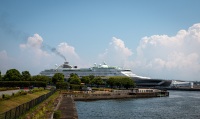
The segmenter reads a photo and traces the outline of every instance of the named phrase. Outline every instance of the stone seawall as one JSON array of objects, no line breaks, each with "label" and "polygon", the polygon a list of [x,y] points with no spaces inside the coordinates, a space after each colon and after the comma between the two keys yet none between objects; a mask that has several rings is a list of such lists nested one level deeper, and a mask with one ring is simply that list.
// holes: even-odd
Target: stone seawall
[{"label": "stone seawall", "polygon": [[161,92],[145,93],[103,93],[87,94],[81,94],[83,93],[75,94],[67,94],[65,95],[69,95],[76,101],[80,101],[95,100],[100,100],[115,99],[133,98],[145,98],[158,97],[162,97],[169,96],[169,92],[165,91],[166,92]]}]

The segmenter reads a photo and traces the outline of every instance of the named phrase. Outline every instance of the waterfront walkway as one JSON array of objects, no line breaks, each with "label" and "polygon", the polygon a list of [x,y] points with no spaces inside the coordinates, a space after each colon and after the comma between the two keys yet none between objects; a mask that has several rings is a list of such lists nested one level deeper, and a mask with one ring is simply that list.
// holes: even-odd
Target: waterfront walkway
[{"label": "waterfront walkway", "polygon": [[76,108],[75,103],[72,97],[68,95],[62,95],[62,99],[58,109],[59,110],[61,111],[61,118],[59,119],[78,119],[78,116]]}]

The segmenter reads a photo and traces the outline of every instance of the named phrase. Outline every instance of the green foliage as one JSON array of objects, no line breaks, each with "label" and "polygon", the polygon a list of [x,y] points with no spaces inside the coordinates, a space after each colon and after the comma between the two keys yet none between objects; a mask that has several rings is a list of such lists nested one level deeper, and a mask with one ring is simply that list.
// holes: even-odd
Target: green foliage
[{"label": "green foliage", "polygon": [[51,78],[47,77],[49,76],[39,75],[35,75],[37,76],[32,76],[31,79],[33,81],[40,81],[48,83],[47,84],[51,82]]},{"label": "green foliage", "polygon": [[95,77],[92,81],[91,79],[91,83],[97,85],[95,86],[100,87],[98,86],[103,84],[103,81],[101,77]]},{"label": "green foliage", "polygon": [[62,111],[58,110],[54,112],[53,117],[55,119],[60,119],[61,115],[61,112]]},{"label": "green foliage", "polygon": [[127,89],[133,87],[135,87],[135,85],[134,81],[130,78],[128,77],[118,76],[116,77],[111,77],[107,80],[106,84],[107,82],[108,86],[109,84],[112,89],[115,85],[116,86],[120,88],[123,87]]},{"label": "green foliage", "polygon": [[26,87],[30,86],[30,82],[26,82],[16,81],[1,81],[0,83],[0,87]]},{"label": "green foliage", "polygon": [[55,85],[57,82],[64,82],[64,75],[61,73],[55,73],[53,77],[52,76],[52,81]]},{"label": "green foliage", "polygon": [[22,90],[23,91],[19,91],[20,95],[27,95],[27,92]]},{"label": "green foliage", "polygon": [[5,73],[4,80],[7,81],[19,81],[21,79],[21,75],[19,71],[15,69],[9,69],[11,70],[7,70],[6,75]]},{"label": "green foliage", "polygon": [[88,76],[84,76],[81,78],[81,82],[86,84],[86,85],[90,83],[90,77]]},{"label": "green foliage", "polygon": [[46,87],[47,83],[42,81],[30,81],[30,86],[37,87]]},{"label": "green foliage", "polygon": [[71,84],[76,84],[80,85],[81,84],[81,80],[80,79],[76,77],[72,77],[69,82]]},{"label": "green foliage", "polygon": [[44,88],[34,88],[28,91],[29,93],[33,93],[38,92],[44,90]]},{"label": "green foliage", "polygon": [[3,100],[7,100],[11,98],[11,95],[5,94],[3,94],[2,97]]},{"label": "green foliage", "polygon": [[110,85],[110,86],[112,89],[114,85],[115,87],[116,82],[115,79],[117,78],[111,77],[107,80],[107,84]]},{"label": "green foliage", "polygon": [[135,84],[133,80],[128,77],[126,77],[122,78],[123,82],[122,80],[122,85],[127,89],[133,87],[135,87]]},{"label": "green foliage", "polygon": [[69,89],[69,83],[65,82],[57,82],[56,84],[56,88],[59,89]]},{"label": "green foliage", "polygon": [[90,81],[91,81],[96,77],[94,75],[89,75]]},{"label": "green foliage", "polygon": [[29,72],[30,71],[23,71],[22,74],[21,80],[26,81],[30,81],[31,80],[31,76]]},{"label": "green foliage", "polygon": [[120,88],[122,87],[123,78],[121,77],[117,77],[115,80],[115,85]]},{"label": "green foliage", "polygon": [[82,86],[81,85],[71,84],[70,85],[70,89],[73,90],[81,90],[82,88]]},{"label": "green foliage", "polygon": [[68,81],[70,84],[75,84],[80,85],[81,83],[81,81],[77,74],[72,74],[74,73],[70,74],[70,79],[69,77]]}]

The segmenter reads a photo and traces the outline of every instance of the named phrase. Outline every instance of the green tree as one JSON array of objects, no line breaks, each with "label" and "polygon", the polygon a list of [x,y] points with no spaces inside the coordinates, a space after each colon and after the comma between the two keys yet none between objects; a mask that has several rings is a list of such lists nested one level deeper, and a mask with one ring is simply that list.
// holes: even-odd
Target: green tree
[{"label": "green tree", "polygon": [[81,84],[81,80],[80,79],[76,77],[72,77],[69,83],[71,84],[75,84],[80,85]]},{"label": "green tree", "polygon": [[122,86],[122,82],[121,77],[116,77],[115,81],[115,85],[120,89]]},{"label": "green tree", "polygon": [[84,83],[85,83],[85,85],[89,84],[90,83],[90,79],[89,76],[84,76],[81,78],[81,82]]},{"label": "green tree", "polygon": [[64,75],[61,73],[55,73],[53,77],[52,76],[52,81],[55,85],[57,82],[64,82]]},{"label": "green tree", "polygon": [[30,81],[31,80],[31,76],[29,72],[30,71],[24,71],[22,72],[22,76],[21,80],[26,81]]},{"label": "green tree", "polygon": [[92,83],[93,84],[94,84],[98,87],[100,87],[98,86],[103,84],[103,81],[101,77],[98,76],[96,77],[91,81]]},{"label": "green tree", "polygon": [[70,78],[68,80],[69,83],[72,84],[76,84],[80,85],[81,83],[81,81],[78,75],[76,74],[72,74],[74,73],[70,74]]},{"label": "green tree", "polygon": [[133,87],[135,87],[135,83],[134,82],[131,78],[127,77],[123,77],[121,78],[122,82],[122,86],[127,89]]},{"label": "green tree", "polygon": [[15,69],[10,69],[9,71],[8,69],[3,79],[7,81],[19,81],[21,79],[21,75],[19,71]]},{"label": "green tree", "polygon": [[116,79],[117,78],[111,77],[107,80],[106,84],[107,82],[108,86],[109,84],[112,89],[116,84],[115,78]]},{"label": "green tree", "polygon": [[135,87],[135,83],[134,82],[131,78],[123,76],[118,76],[116,77],[111,77],[107,80],[106,84],[107,82],[108,86],[109,84],[112,89],[114,85],[115,86],[116,86],[120,88],[123,87],[127,89],[133,87]]},{"label": "green tree", "polygon": [[56,88],[59,89],[69,89],[69,83],[67,82],[57,82],[56,84]]},{"label": "green tree", "polygon": [[89,80],[90,80],[89,84],[92,85],[92,80],[96,77],[93,75],[89,75]]},{"label": "green tree", "polygon": [[31,81],[40,81],[44,82],[49,83],[51,82],[51,78],[47,77],[49,76],[39,75],[35,75],[37,76],[32,76],[31,79]]},{"label": "green tree", "polygon": [[94,79],[96,77],[93,75],[89,75],[90,81]]}]

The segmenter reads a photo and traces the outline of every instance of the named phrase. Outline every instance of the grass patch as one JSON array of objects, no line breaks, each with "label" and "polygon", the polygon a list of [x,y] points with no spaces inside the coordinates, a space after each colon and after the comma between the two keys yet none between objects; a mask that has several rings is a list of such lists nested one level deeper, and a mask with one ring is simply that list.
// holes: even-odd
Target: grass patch
[{"label": "grass patch", "polygon": [[47,92],[51,92],[48,90],[44,90],[42,91],[37,92],[30,94],[28,93],[27,95],[23,95],[16,97],[14,97],[8,100],[4,100],[0,101],[0,113],[3,113],[10,110],[11,109],[16,107],[29,101],[31,101],[31,100],[36,98],[40,96],[49,93]]},{"label": "grass patch", "polygon": [[46,100],[33,108],[25,114],[20,117],[20,119],[27,119],[27,117],[33,119],[49,119],[49,118],[54,111],[55,106],[57,105],[59,96],[59,92],[57,91]]}]

